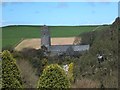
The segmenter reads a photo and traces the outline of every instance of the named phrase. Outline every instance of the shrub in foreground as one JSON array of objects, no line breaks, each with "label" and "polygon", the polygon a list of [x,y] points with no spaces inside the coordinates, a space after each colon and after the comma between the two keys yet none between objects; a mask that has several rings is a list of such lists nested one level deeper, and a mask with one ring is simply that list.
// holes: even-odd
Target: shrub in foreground
[{"label": "shrub in foreground", "polygon": [[9,51],[6,50],[2,52],[2,88],[22,88],[22,83],[20,75],[20,72],[16,64],[16,62],[14,58],[12,56]]},{"label": "shrub in foreground", "polygon": [[70,80],[70,82],[73,82],[74,81],[73,72],[74,68],[74,64],[72,63],[70,63],[69,66],[68,71],[68,75],[67,75]]},{"label": "shrub in foreground", "polygon": [[41,89],[42,88],[47,88],[51,89],[56,88],[70,88],[70,82],[67,77],[64,70],[58,65],[56,64],[52,64],[48,66],[44,69],[42,74],[39,79],[37,88]]}]

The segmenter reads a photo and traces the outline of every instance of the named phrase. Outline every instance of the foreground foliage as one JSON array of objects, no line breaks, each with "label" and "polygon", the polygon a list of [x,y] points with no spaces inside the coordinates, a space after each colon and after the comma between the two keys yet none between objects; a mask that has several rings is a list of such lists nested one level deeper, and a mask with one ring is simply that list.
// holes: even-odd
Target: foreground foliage
[{"label": "foreground foliage", "polygon": [[23,87],[20,75],[20,72],[16,64],[16,62],[14,58],[12,56],[9,51],[6,50],[2,52],[2,88],[22,88]]},{"label": "foreground foliage", "polygon": [[59,65],[55,64],[50,64],[52,65],[47,66],[44,70],[41,76],[40,75],[40,79],[39,79],[37,88],[40,88],[38,89],[43,88],[50,88],[48,89],[52,88],[50,89],[55,88],[69,88],[70,87],[70,83],[65,73],[65,72]]},{"label": "foreground foliage", "polygon": [[69,66],[68,71],[68,75],[67,75],[70,80],[70,82],[73,82],[74,80],[73,72],[74,68],[74,64],[72,63],[70,63]]}]

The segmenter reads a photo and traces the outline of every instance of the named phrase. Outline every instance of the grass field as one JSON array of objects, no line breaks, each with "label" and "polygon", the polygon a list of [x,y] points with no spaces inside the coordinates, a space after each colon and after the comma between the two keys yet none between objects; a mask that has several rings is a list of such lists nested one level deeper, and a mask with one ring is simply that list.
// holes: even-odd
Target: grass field
[{"label": "grass field", "polygon": [[[30,38],[40,38],[40,34],[41,26],[33,26],[21,25],[17,26],[18,25],[14,26],[10,26],[2,27],[2,48],[9,47],[14,47],[18,42],[19,44],[20,40]],[[51,35],[51,37],[74,37],[84,32],[88,32],[91,31],[97,27],[99,26],[97,25],[93,26],[49,26],[50,31]]]}]

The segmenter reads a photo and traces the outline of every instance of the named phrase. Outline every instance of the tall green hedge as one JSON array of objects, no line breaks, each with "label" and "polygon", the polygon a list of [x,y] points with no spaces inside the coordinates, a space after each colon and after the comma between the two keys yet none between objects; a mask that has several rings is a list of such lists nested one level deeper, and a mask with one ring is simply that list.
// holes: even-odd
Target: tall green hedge
[{"label": "tall green hedge", "polygon": [[2,88],[22,88],[23,84],[22,86],[22,81],[20,76],[20,72],[16,64],[16,61],[15,60],[9,51],[6,50],[2,52]]},{"label": "tall green hedge", "polygon": [[56,64],[52,64],[48,66],[44,69],[42,74],[39,79],[37,87],[38,89],[45,88],[53,89],[54,88],[65,88],[63,89],[68,88],[70,88],[70,82],[67,77],[64,70],[58,65]]}]

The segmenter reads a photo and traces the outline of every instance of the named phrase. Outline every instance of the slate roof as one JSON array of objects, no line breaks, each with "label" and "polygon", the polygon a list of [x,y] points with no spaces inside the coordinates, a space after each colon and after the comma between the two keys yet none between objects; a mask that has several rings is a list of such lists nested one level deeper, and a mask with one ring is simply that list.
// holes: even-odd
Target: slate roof
[{"label": "slate roof", "polygon": [[69,48],[72,49],[74,50],[72,51],[82,51],[89,50],[89,45],[51,45],[53,46],[49,46],[48,51],[55,52],[66,52]]}]

